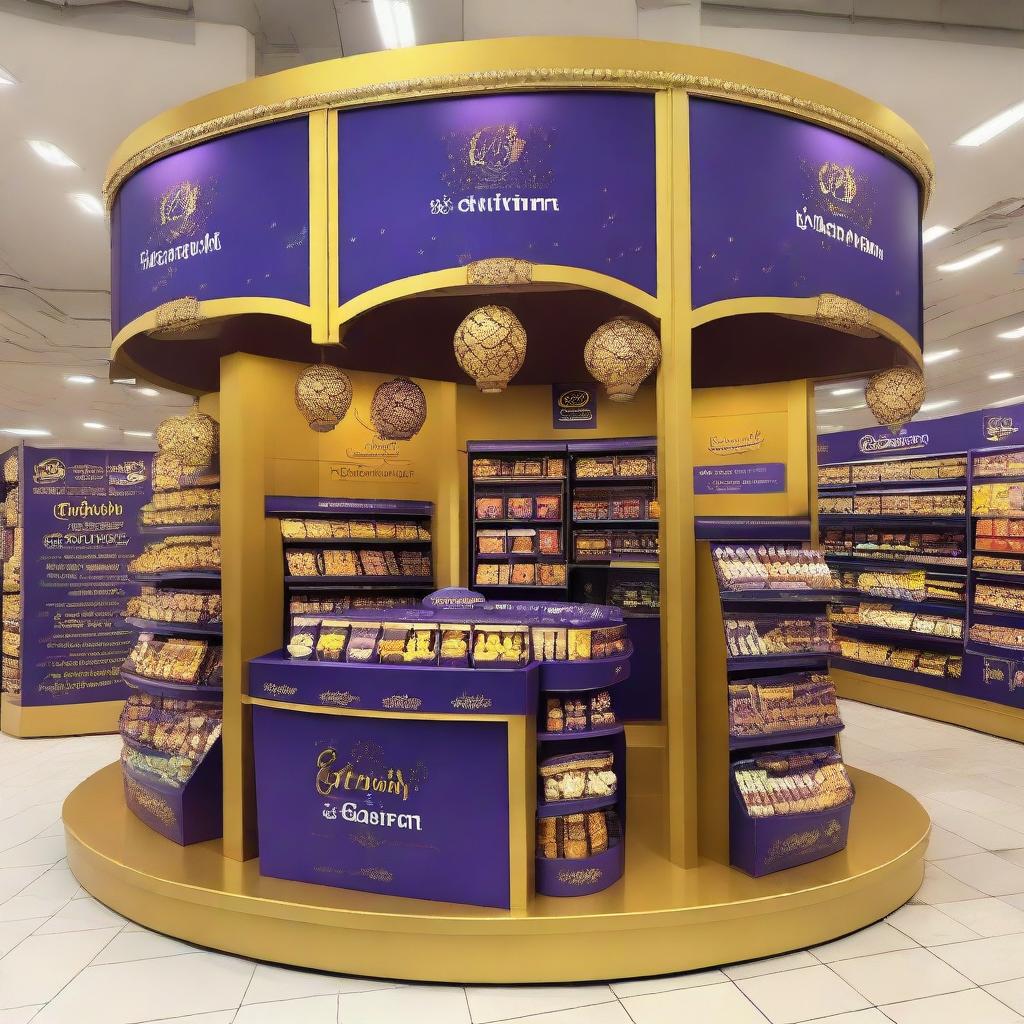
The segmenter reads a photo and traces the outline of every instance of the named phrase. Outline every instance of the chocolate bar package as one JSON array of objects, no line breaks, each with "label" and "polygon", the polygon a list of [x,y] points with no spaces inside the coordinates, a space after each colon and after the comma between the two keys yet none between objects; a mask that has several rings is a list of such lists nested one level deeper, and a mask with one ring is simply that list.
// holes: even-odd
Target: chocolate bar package
[{"label": "chocolate bar package", "polygon": [[438,662],[442,667],[457,668],[469,668],[469,655],[472,632],[471,626],[467,624],[441,624],[439,628],[440,633],[439,657]]}]

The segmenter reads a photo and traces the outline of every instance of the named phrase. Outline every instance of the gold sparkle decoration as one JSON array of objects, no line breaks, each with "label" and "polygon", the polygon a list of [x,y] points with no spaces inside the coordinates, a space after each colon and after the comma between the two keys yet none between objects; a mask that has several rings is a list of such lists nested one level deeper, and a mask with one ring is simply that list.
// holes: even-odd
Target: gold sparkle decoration
[{"label": "gold sparkle decoration", "polygon": [[605,386],[609,398],[613,401],[623,402],[632,400],[641,384],[659,364],[661,356],[660,339],[653,329],[639,321],[624,317],[618,317],[600,326],[590,337],[585,346],[584,357],[588,373]]},{"label": "gold sparkle decoration", "polygon": [[486,395],[503,392],[510,381],[522,367],[526,351],[526,332],[521,323],[511,310],[503,306],[487,305],[476,309],[466,316],[455,331],[454,340],[455,355],[460,368],[476,382],[478,388]]},{"label": "gold sparkle decoration", "polygon": [[186,296],[163,303],[155,309],[155,326],[150,333],[155,337],[193,333],[204,321],[199,300],[192,296]]},{"label": "gold sparkle decoration", "polygon": [[533,265],[530,261],[522,259],[497,257],[474,261],[467,265],[467,283],[471,285],[502,286],[533,283]]},{"label": "gold sparkle decoration", "polygon": [[10,454],[4,462],[3,469],[3,478],[5,483],[14,484],[18,482],[18,456],[16,451]]},{"label": "gold sparkle decoration", "polygon": [[870,327],[871,312],[866,307],[855,301],[833,293],[822,293],[817,298],[815,319],[828,328],[863,337],[873,337],[878,335]]},{"label": "gold sparkle decoration", "polygon": [[872,377],[865,390],[866,403],[878,422],[894,432],[910,420],[920,409],[924,401],[926,390],[924,378],[917,369],[899,366],[881,372]]},{"label": "gold sparkle decoration", "polygon": [[219,450],[219,426],[213,418],[199,411],[198,406],[194,406],[185,417],[170,417],[161,422],[156,431],[157,446],[160,452],[178,459],[184,467],[194,468],[208,466]]},{"label": "gold sparkle decoration", "polygon": [[381,440],[410,440],[424,425],[427,413],[426,397],[417,383],[405,377],[397,377],[379,385],[375,390],[370,409],[371,421]]},{"label": "gold sparkle decoration", "polygon": [[339,368],[326,364],[309,365],[297,376],[294,392],[295,404],[313,431],[328,432],[334,429],[345,416],[352,402],[353,390],[350,378]]},{"label": "gold sparkle decoration", "polygon": [[561,870],[558,875],[558,880],[564,884],[576,887],[581,887],[595,884],[603,877],[603,869],[594,867],[583,869]]},{"label": "gold sparkle decoration", "polygon": [[175,827],[177,819],[173,809],[168,802],[158,795],[144,788],[135,781],[126,775],[124,779],[127,800],[129,804],[133,803],[138,807],[149,813],[167,827]]}]

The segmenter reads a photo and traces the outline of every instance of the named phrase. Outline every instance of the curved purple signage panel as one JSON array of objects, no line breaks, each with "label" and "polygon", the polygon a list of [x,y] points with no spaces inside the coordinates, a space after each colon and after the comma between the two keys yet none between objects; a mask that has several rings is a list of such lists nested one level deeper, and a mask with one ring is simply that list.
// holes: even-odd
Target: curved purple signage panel
[{"label": "curved purple signage panel", "polygon": [[725,299],[756,296],[811,297],[828,291],[850,298],[898,323],[920,343],[922,338],[921,267],[918,183],[909,170],[867,146],[825,128],[755,108],[709,100],[690,99],[692,290],[694,308]]},{"label": "curved purple signage panel", "polygon": [[188,296],[203,300],[240,297],[276,298],[309,305],[309,159],[308,120],[304,117],[253,128],[209,141],[163,158],[141,169],[127,180],[118,193],[112,216],[112,325],[114,334],[135,318],[168,301]]},{"label": "curved purple signage panel", "polygon": [[411,102],[339,113],[340,298],[342,302],[387,282],[492,257],[513,257],[601,272],[655,294],[656,266],[654,100],[652,94],[576,91],[465,97]]}]

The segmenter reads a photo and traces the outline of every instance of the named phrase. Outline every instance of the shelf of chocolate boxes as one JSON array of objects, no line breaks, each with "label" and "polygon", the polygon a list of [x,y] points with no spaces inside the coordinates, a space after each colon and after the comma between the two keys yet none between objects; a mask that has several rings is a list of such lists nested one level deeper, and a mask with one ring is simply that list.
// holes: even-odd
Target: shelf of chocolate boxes
[{"label": "shelf of chocolate boxes", "polygon": [[827,527],[821,531],[821,542],[826,558],[840,565],[858,562],[898,562],[902,564],[912,563],[920,565],[947,566],[960,569],[966,569],[966,529],[931,530],[927,529],[896,529]]},{"label": "shelf of chocolate boxes", "polygon": [[819,488],[842,488],[882,484],[889,485],[916,485],[934,482],[945,484],[964,481],[967,473],[967,459],[965,455],[914,459],[901,459],[870,462],[819,466],[817,476]]},{"label": "shelf of chocolate boxes", "polygon": [[21,582],[23,539],[20,516],[19,449],[14,449],[4,457],[2,477],[3,495],[2,511],[3,515],[2,550],[3,565],[2,576],[2,678],[0,682],[3,692],[15,696],[21,693],[21,633],[22,613]]},{"label": "shelf of chocolate boxes", "polygon": [[[542,493],[543,486],[535,494],[476,493],[474,500],[475,558],[474,583],[481,586],[517,586],[566,588],[567,580],[563,534],[563,493]],[[487,491],[494,478],[475,479]],[[506,462],[510,460],[478,460],[474,461],[474,470],[479,462]],[[524,463],[512,463],[520,468],[535,464],[528,460]],[[546,461],[556,461],[564,466],[564,459]]]}]

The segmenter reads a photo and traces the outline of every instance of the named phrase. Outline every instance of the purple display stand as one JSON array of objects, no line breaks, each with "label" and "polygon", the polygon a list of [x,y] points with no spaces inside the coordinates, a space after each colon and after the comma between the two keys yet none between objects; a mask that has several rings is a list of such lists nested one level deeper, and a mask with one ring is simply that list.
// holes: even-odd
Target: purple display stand
[{"label": "purple display stand", "polygon": [[555,858],[535,858],[535,887],[539,894],[555,897],[572,897],[588,895],[604,890],[623,877],[625,866],[625,840],[621,839],[602,853],[579,859]]},{"label": "purple display stand", "polygon": [[[222,747],[219,737],[186,782],[179,786],[162,782],[147,774],[139,772],[122,763],[125,798],[128,806],[143,823],[169,840],[183,846],[218,838],[222,835]],[[141,752],[161,756],[166,755],[125,738],[123,742]]]}]

